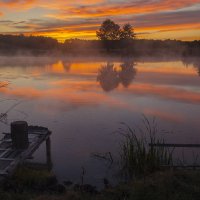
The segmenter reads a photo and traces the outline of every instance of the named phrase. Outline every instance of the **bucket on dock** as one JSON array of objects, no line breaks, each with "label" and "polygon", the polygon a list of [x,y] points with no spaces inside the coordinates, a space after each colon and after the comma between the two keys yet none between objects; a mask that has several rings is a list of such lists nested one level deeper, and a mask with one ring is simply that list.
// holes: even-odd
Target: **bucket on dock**
[{"label": "bucket on dock", "polygon": [[25,121],[16,121],[11,123],[11,134],[12,144],[14,149],[24,149],[28,148],[29,144],[28,135],[28,123]]}]

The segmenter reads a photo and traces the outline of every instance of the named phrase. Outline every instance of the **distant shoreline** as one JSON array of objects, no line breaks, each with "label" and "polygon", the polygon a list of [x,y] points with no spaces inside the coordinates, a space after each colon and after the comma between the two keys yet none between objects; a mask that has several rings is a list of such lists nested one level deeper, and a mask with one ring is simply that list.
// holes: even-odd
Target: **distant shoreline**
[{"label": "distant shoreline", "polygon": [[20,35],[16,36],[12,35],[0,35],[0,56],[50,56],[79,57],[90,57],[94,56],[101,57],[109,56],[124,57],[151,57],[156,56],[164,58],[167,57],[186,57],[191,56],[198,57],[200,50],[200,41],[192,41],[190,42],[174,40],[146,40],[142,39],[120,40],[107,40],[103,41],[97,40],[85,40],[73,39],[67,40],[63,43],[60,43],[55,39],[47,37],[37,36],[26,36]]}]

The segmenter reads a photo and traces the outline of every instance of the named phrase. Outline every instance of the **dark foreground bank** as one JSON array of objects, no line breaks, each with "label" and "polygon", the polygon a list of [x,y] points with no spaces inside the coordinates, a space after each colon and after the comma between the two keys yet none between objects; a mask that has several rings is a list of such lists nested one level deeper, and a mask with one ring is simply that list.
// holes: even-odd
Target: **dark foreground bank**
[{"label": "dark foreground bank", "polygon": [[56,178],[52,173],[45,170],[28,168],[29,167],[24,167],[18,169],[13,177],[2,185],[0,191],[0,200],[27,200],[31,199],[36,200],[87,200],[85,199],[94,200],[139,200],[143,199],[154,200],[168,200],[166,199],[175,200],[199,200],[200,196],[200,171],[196,170],[175,170],[159,171],[149,175],[145,178],[139,178],[133,181],[126,183],[121,183],[117,186],[113,188],[110,184],[105,184],[105,189],[101,191],[97,191],[92,185],[80,185],[67,182],[58,185]]}]

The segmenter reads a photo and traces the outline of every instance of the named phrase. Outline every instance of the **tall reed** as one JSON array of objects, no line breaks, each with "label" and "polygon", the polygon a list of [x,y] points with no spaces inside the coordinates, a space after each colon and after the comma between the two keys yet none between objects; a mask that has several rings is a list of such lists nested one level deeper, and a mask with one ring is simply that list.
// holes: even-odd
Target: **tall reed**
[{"label": "tall reed", "polygon": [[151,121],[145,116],[143,116],[143,128],[139,127],[138,126],[135,130],[126,124],[122,123],[123,127],[118,131],[124,138],[121,143],[120,156],[120,171],[123,176],[127,179],[132,179],[139,176],[144,176],[155,171],[160,169],[162,165],[172,165],[172,152],[170,152],[168,148],[164,147],[154,147],[148,144],[164,143],[164,139],[159,139],[157,136],[159,132],[155,118]]}]

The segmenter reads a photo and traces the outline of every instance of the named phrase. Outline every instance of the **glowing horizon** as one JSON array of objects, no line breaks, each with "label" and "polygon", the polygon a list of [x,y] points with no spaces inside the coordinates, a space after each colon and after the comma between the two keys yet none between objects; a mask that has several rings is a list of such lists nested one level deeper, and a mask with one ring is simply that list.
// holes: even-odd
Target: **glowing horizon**
[{"label": "glowing horizon", "polygon": [[157,1],[153,0],[145,1],[147,0],[75,0],[72,2],[67,2],[63,0],[0,0],[0,34],[14,34],[37,35],[52,37],[57,39],[62,42],[66,39],[72,38],[87,39],[96,39],[96,31],[104,20],[109,18],[110,19],[121,25],[129,23],[133,26],[138,39],[173,39],[189,41],[192,40],[200,40],[200,0],[181,0],[177,1],[167,0],[161,0]]}]

